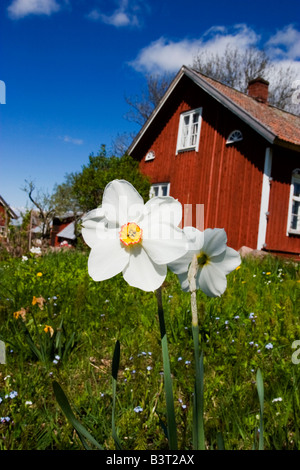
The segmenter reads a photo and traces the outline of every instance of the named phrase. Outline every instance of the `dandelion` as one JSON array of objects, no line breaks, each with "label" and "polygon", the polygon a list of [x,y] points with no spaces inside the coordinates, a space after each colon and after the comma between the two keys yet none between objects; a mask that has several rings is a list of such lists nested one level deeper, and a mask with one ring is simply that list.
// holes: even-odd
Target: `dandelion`
[{"label": "dandelion", "polygon": [[195,279],[197,289],[201,289],[207,296],[216,297],[223,294],[227,286],[227,281],[226,276],[240,265],[241,259],[238,252],[227,246],[227,236],[224,229],[206,229],[203,233],[192,227],[185,227],[183,230],[189,240],[190,246],[188,253],[174,262],[169,264],[170,269],[178,276],[181,286],[184,291],[189,291],[188,270],[194,256],[197,255],[197,271]]},{"label": "dandelion", "polygon": [[240,266],[238,266],[234,269],[237,271],[242,267]]},{"label": "dandelion", "polygon": [[162,285],[167,273],[167,265],[186,253],[188,249],[187,240],[182,230],[178,227],[182,217],[182,205],[172,197],[154,197],[144,204],[143,199],[131,184],[124,180],[114,180],[106,186],[102,200],[102,207],[91,211],[83,218],[82,236],[91,249],[88,262],[88,270],[91,277],[96,281],[102,281],[110,278],[122,272],[125,281],[130,285],[146,291],[154,291]]},{"label": "dandelion", "polygon": [[38,277],[42,277],[43,275],[43,273],[41,272],[39,272],[35,275]]}]

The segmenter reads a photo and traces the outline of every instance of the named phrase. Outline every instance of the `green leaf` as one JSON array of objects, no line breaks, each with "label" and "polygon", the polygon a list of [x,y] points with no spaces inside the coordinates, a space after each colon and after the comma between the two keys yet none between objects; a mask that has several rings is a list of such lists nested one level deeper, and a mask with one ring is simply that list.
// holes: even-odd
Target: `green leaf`
[{"label": "green leaf", "polygon": [[119,368],[120,358],[120,344],[119,340],[117,340],[115,346],[113,357],[112,366],[112,376],[116,381]]},{"label": "green leaf", "polygon": [[260,406],[260,422],[259,443],[259,450],[263,450],[264,448],[264,435],[263,422],[264,402],[264,388],[262,375],[260,369],[257,370],[256,378],[256,382],[259,400]]},{"label": "green leaf", "polygon": [[118,340],[117,340],[115,345],[112,363],[112,389],[113,395],[112,418],[112,436],[114,440],[116,447],[118,450],[122,450],[122,446],[118,436],[117,433],[115,423],[115,416],[116,394],[116,386],[120,360],[120,344]]},{"label": "green leaf", "polygon": [[68,420],[72,425],[77,432],[81,441],[86,449],[86,450],[90,450],[88,446],[85,441],[85,439],[89,440],[92,444],[96,446],[98,449],[103,450],[103,448],[93,437],[77,419],[74,415],[68,400],[64,392],[58,383],[55,380],[53,383],[53,388],[56,399],[63,412]]}]

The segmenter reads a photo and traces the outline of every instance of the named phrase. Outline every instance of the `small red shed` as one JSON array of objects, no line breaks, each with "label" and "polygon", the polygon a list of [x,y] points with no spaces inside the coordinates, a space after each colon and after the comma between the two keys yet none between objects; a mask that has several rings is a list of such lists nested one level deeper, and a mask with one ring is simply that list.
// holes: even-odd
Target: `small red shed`
[{"label": "small red shed", "polygon": [[[201,205],[204,209],[203,228],[225,228],[228,238],[228,245],[238,250],[243,246],[295,257],[300,254],[300,117],[268,105],[268,82],[260,78],[249,83],[247,95],[206,76],[188,67],[183,66],[171,84],[161,101],[130,146],[128,153],[140,162],[140,170],[151,178],[153,195],[170,195],[182,202],[185,218],[190,226],[191,219],[194,226],[199,226],[197,211]],[[189,210],[188,218],[185,209]]]},{"label": "small red shed", "polygon": [[17,219],[18,217],[15,213],[3,198],[0,195],[0,238],[6,238],[8,235],[8,227],[11,219]]}]

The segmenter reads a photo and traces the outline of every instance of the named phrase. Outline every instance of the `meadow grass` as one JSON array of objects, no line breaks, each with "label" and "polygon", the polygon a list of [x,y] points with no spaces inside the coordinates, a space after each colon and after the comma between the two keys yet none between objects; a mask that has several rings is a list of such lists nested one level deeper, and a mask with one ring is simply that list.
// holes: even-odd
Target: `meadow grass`
[{"label": "meadow grass", "polygon": [[[35,257],[31,254],[26,261],[14,258],[0,263],[0,338],[6,345],[6,364],[0,364],[0,450],[73,450],[82,449],[82,444],[56,401],[52,385],[55,379],[63,388],[77,417],[105,449],[115,449],[111,426],[112,408],[112,387],[111,372],[113,352],[117,339],[120,343],[120,365],[118,374],[115,419],[118,435],[124,449],[155,450],[169,449],[164,430],[166,419],[161,342],[155,294],[142,292],[129,286],[120,275],[101,283],[94,282],[87,273],[87,252],[72,250]],[[227,276],[229,286],[221,298],[209,298],[199,291],[197,295],[200,329],[200,339],[204,360],[204,420],[206,449],[215,449],[221,434],[226,449],[247,450],[258,446],[259,424],[259,403],[256,385],[256,371],[261,370],[264,383],[264,449],[298,449],[300,445],[299,431],[300,417],[299,388],[300,366],[294,342],[300,340],[299,305],[299,264],[267,255],[264,259],[244,259],[240,268]],[[176,276],[169,272],[162,290],[172,376],[179,449],[192,449],[192,422],[194,381],[193,344],[189,294],[182,292]]]}]

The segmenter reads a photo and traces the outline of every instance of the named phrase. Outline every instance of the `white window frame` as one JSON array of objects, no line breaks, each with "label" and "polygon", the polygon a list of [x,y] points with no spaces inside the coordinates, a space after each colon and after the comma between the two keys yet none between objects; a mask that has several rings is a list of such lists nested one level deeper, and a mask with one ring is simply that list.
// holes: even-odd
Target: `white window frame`
[{"label": "white window frame", "polygon": [[291,183],[290,190],[289,206],[288,215],[287,231],[287,235],[293,234],[297,234],[300,235],[300,211],[299,214],[298,227],[295,229],[291,228],[292,218],[293,203],[296,202],[300,202],[300,196],[295,196],[294,191],[294,187],[295,183],[296,183],[300,184],[300,168],[296,168],[292,173]]},{"label": "white window frame", "polygon": [[[202,107],[195,109],[182,113],[180,117],[176,150],[176,156],[180,152],[191,150],[198,151],[199,147],[200,136],[202,119]],[[197,124],[193,122],[193,117],[195,114],[199,114],[198,120]],[[193,127],[194,123],[198,125],[197,132],[196,134],[193,134]],[[183,143],[183,133],[186,132],[186,139],[187,143]],[[195,141],[191,144],[190,140],[193,135],[195,136]],[[186,125],[184,124],[188,117],[188,124]]]},{"label": "white window frame", "polygon": [[155,152],[152,150],[151,150],[146,154],[145,159],[145,161],[150,161],[155,159]]},{"label": "white window frame", "polygon": [[[156,196],[160,197],[165,196],[169,196],[170,192],[170,183],[156,183],[151,185],[149,197],[151,198]],[[167,188],[167,189],[166,193],[168,194],[163,195],[163,188]],[[157,195],[156,193],[157,191]]]},{"label": "white window frame", "polygon": [[226,143],[227,144],[231,144],[243,140],[243,135],[241,131],[237,129],[233,131],[232,131],[228,137]]}]

